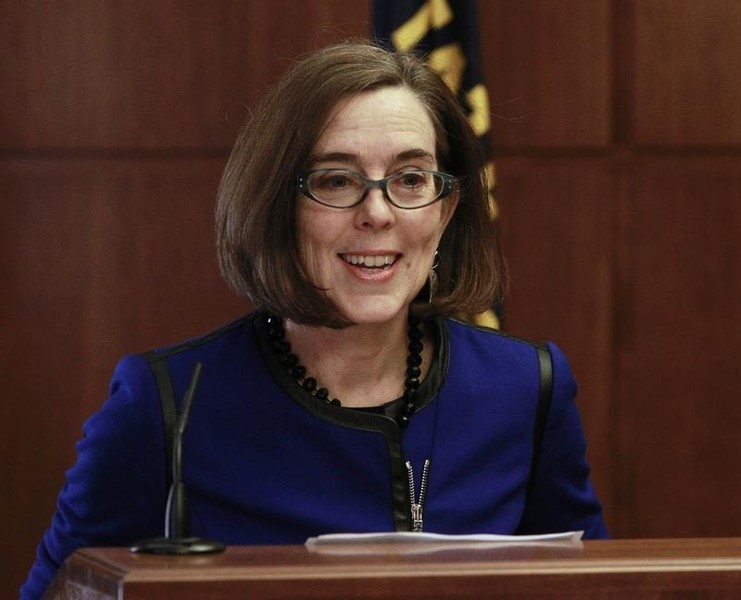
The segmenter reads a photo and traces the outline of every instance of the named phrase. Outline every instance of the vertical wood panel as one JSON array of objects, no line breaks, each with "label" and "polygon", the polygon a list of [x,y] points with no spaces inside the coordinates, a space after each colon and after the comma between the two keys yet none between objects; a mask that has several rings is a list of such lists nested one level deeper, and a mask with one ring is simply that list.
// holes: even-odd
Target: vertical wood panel
[{"label": "vertical wood panel", "polygon": [[738,380],[741,369],[741,245],[738,240],[741,227],[741,159],[656,158],[643,160],[634,169],[633,183],[623,199],[623,234],[621,246],[622,318],[618,326],[620,370],[617,382],[620,442],[619,500],[620,530],[627,536],[710,536],[741,535],[741,407]]},{"label": "vertical wood panel", "polygon": [[63,469],[72,450],[69,446],[73,431],[78,432],[79,426],[71,425],[78,413],[84,386],[84,343],[75,328],[85,320],[86,243],[83,238],[69,233],[78,227],[89,206],[87,200],[74,194],[69,202],[54,202],[56,190],[52,182],[40,179],[36,186],[38,211],[29,206],[22,176],[11,175],[4,164],[0,174],[0,198],[5,218],[0,219],[0,237],[2,280],[0,320],[0,387],[4,396],[0,406],[0,447],[3,455],[0,500],[3,534],[0,544],[2,571],[0,590],[4,597],[15,597],[23,573],[30,567],[35,541],[47,523],[53,507],[54,489],[61,485]]},{"label": "vertical wood panel", "polygon": [[610,2],[605,0],[487,0],[479,3],[482,37],[482,58],[493,112],[492,137],[495,148],[526,147],[542,148],[605,147],[611,140],[611,89]]},{"label": "vertical wood panel", "polygon": [[633,2],[635,47],[635,86],[633,92],[633,128],[636,143],[646,145],[741,146],[741,4],[736,0],[717,0],[702,2],[691,0],[646,0]]}]

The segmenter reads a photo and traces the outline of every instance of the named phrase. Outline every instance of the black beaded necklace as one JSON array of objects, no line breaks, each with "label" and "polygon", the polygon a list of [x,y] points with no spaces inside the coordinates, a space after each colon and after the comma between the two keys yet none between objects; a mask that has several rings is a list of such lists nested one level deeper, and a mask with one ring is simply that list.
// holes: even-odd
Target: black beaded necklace
[{"label": "black beaded necklace", "polygon": [[[267,331],[275,350],[282,365],[301,387],[315,397],[335,406],[341,406],[341,402],[336,398],[331,398],[328,390],[323,387],[319,387],[316,379],[307,375],[305,367],[301,365],[297,356],[291,352],[291,345],[285,338],[286,336],[282,318],[269,314],[266,319]],[[416,408],[417,393],[420,383],[423,343],[423,332],[421,328],[421,320],[417,317],[410,315],[408,319],[408,335],[409,339],[405,381],[401,412],[396,420],[400,428],[406,427]]]}]

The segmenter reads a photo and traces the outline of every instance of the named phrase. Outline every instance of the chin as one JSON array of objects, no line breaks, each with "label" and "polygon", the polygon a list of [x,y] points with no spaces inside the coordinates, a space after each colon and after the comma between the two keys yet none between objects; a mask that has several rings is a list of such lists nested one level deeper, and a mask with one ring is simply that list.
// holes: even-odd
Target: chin
[{"label": "chin", "polygon": [[363,325],[384,324],[397,318],[402,314],[405,319],[408,312],[408,304],[399,304],[397,301],[392,304],[386,303],[379,304],[376,302],[369,304],[362,302],[351,302],[347,305],[339,305],[340,311],[345,318],[357,325]]}]

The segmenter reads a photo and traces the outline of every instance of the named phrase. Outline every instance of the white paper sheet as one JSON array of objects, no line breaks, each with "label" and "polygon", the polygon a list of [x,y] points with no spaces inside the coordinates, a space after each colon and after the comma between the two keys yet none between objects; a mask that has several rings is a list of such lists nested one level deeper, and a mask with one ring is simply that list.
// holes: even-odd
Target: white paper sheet
[{"label": "white paper sheet", "polygon": [[354,544],[395,543],[399,542],[408,543],[482,543],[519,544],[553,542],[579,542],[583,535],[583,531],[571,531],[559,533],[534,535],[521,535],[517,536],[489,534],[451,535],[422,532],[403,532],[353,533],[347,533],[327,534],[309,538],[306,542],[306,546],[313,546],[339,544]]}]

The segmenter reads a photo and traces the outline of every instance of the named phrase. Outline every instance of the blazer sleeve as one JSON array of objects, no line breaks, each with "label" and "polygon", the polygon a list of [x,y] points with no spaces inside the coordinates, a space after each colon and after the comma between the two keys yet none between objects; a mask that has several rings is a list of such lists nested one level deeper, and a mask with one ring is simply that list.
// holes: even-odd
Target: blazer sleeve
[{"label": "blazer sleeve", "polygon": [[601,505],[590,481],[590,468],[586,459],[586,443],[575,399],[577,387],[564,354],[554,344],[549,344],[553,363],[553,390],[551,404],[540,450],[540,457],[532,491],[520,529],[520,534],[583,530],[585,539],[597,539],[609,537],[603,518]]},{"label": "blazer sleeve", "polygon": [[88,419],[83,427],[83,436],[77,445],[77,461],[67,472],[51,523],[38,546],[36,560],[20,593],[22,600],[40,598],[64,560],[78,548],[86,546],[116,546],[129,545],[137,540],[163,534],[166,489],[163,426],[156,386],[148,365],[142,357],[136,355],[123,358],[116,367],[111,383],[109,397],[100,410]]}]

